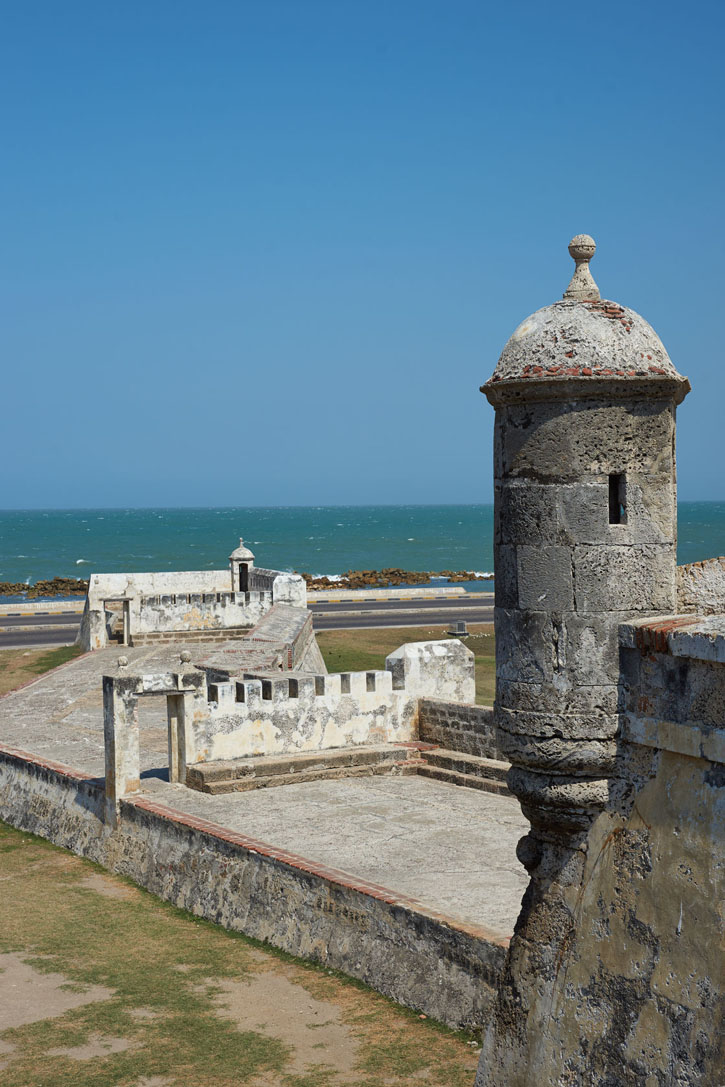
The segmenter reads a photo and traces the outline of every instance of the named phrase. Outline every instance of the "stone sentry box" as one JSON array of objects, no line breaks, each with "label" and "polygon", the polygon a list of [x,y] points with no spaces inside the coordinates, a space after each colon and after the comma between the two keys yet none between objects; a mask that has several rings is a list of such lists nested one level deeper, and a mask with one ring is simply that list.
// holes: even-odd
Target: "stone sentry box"
[{"label": "stone sentry box", "polygon": [[[654,330],[634,311],[602,299],[588,269],[596,246],[590,236],[578,235],[568,246],[577,268],[563,300],[536,312],[515,329],[483,391],[494,408],[496,697],[494,711],[499,745],[512,764],[507,781],[532,826],[517,850],[531,877],[484,1042],[476,1087],[527,1087],[531,1083],[635,1083],[635,1069],[673,1068],[663,1049],[644,1061],[628,1052],[622,1039],[647,1003],[650,981],[633,948],[639,938],[625,892],[637,872],[653,865],[640,828],[625,825],[636,797],[636,757],[621,730],[628,685],[620,664],[620,626],[677,611],[675,411],[691,386],[674,367]],[[620,888],[618,869],[607,887],[601,873],[609,871],[610,851],[628,877]],[[672,1034],[679,1012],[662,1002],[662,1020]],[[631,924],[624,942],[609,939],[621,919]],[[586,903],[600,893],[601,917]]]},{"label": "stone sentry box", "polygon": [[497,695],[494,710],[500,745],[513,765],[508,781],[532,824],[532,836],[520,845],[520,858],[529,867],[537,861],[539,838],[585,832],[592,815],[606,803],[617,753],[619,662],[617,630],[622,621],[676,611],[676,521],[675,408],[689,390],[689,382],[677,373],[656,333],[636,312],[602,300],[587,268],[595,243],[583,234],[569,245],[578,269],[562,301],[534,313],[518,327],[506,345],[491,379],[481,388],[496,410],[494,441]]}]

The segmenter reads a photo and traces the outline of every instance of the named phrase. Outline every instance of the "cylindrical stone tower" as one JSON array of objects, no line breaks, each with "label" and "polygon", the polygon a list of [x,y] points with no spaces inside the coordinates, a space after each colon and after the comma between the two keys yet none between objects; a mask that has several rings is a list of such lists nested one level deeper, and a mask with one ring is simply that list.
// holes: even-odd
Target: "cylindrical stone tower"
[{"label": "cylindrical stone tower", "polygon": [[481,389],[495,409],[495,464],[496,718],[501,744],[512,764],[508,781],[532,824],[532,834],[520,843],[520,858],[530,869],[537,864],[544,841],[577,841],[609,799],[616,772],[619,689],[618,624],[630,618],[676,611],[676,521],[675,408],[689,390],[689,382],[677,373],[656,333],[635,311],[601,299],[587,266],[596,249],[592,238],[580,234],[568,246],[577,268],[563,299],[528,316],[507,342],[492,377]]}]

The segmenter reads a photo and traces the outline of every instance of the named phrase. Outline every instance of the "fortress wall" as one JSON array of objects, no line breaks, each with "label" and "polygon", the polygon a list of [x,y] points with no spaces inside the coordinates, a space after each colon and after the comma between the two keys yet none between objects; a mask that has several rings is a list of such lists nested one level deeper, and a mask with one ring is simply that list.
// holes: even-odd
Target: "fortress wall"
[{"label": "fortress wall", "polygon": [[252,568],[250,592],[231,592],[231,575],[228,570],[105,574],[91,575],[78,641],[87,652],[108,645],[108,615],[103,603],[112,600],[124,600],[130,640],[150,634],[244,628],[254,626],[275,603],[306,610],[306,585],[301,577],[283,572]]},{"label": "fortress wall", "polygon": [[419,739],[425,742],[437,744],[445,748],[489,759],[505,760],[497,744],[493,707],[444,701],[431,698],[420,699],[419,708]]},{"label": "fortress wall", "polygon": [[121,800],[118,824],[113,828],[103,822],[104,794],[101,782],[23,752],[0,746],[0,817],[13,826],[38,835],[129,878],[166,901],[206,919],[355,977],[395,1000],[453,1026],[480,1027],[487,1019],[505,954],[505,941],[484,929],[428,912],[413,900],[269,846],[139,797]]},{"label": "fortress wall", "polygon": [[696,612],[703,615],[718,614],[725,614],[725,557],[722,556],[677,567],[678,613]]},{"label": "fortress wall", "polygon": [[540,1081],[555,1084],[677,1084],[681,1087],[719,1086],[725,1066],[725,976],[722,904],[725,899],[725,616],[643,620],[620,627],[622,699],[616,773],[610,781],[608,801],[579,848],[562,849],[555,865],[527,892],[505,974],[518,977],[510,998],[500,1007],[490,1036],[497,1059],[479,1068],[478,1085],[525,1087],[535,1067]]}]

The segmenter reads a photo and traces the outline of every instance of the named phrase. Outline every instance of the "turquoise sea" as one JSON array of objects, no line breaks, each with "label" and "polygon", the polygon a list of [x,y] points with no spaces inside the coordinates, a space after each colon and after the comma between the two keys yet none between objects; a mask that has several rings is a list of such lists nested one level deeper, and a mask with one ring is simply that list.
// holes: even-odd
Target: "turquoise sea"
[{"label": "turquoise sea", "polygon": [[[86,577],[92,572],[174,570],[223,568],[240,535],[253,550],[259,566],[336,576],[350,569],[379,569],[390,566],[422,571],[447,569],[489,572],[493,569],[492,527],[493,510],[491,505],[432,506],[364,506],[144,509],[104,509],[0,511],[0,581],[33,583],[53,576]],[[679,563],[725,554],[725,502],[680,503],[678,559]]]}]

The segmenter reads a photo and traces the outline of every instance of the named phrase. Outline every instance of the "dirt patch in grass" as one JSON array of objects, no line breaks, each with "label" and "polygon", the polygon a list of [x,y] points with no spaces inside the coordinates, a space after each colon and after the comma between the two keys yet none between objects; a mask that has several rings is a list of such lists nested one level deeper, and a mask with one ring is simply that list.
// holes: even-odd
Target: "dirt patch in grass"
[{"label": "dirt patch in grass", "polygon": [[137,897],[139,892],[134,888],[107,876],[103,872],[93,871],[79,881],[79,886],[109,897],[128,901]]},{"label": "dirt patch in grass", "polygon": [[59,647],[51,650],[46,649],[26,650],[22,649],[0,650],[0,696],[25,684],[42,674],[81,655],[82,651],[80,647],[72,645]]},{"label": "dirt patch in grass", "polygon": [[54,1049],[48,1051],[48,1056],[67,1057],[73,1060],[83,1061],[106,1056],[112,1053],[118,1053],[133,1048],[134,1044],[129,1039],[99,1034],[91,1034],[85,1044],[72,1047]]},{"label": "dirt patch in grass", "polygon": [[114,994],[108,989],[100,986],[81,986],[69,984],[69,978],[58,973],[42,972],[30,965],[18,953],[0,954],[0,1033],[43,1020],[63,1015],[70,1010],[89,1003],[107,999]]},{"label": "dirt patch in grass", "polygon": [[[411,642],[447,639],[447,625],[393,628],[370,628],[322,631],[316,633],[316,639],[328,669],[332,672],[375,670],[383,669],[386,656],[401,645]],[[495,694],[495,644],[492,624],[473,624],[468,627],[470,635],[464,642],[475,654],[476,686],[476,703],[491,705]]]},{"label": "dirt patch in grass", "polygon": [[[37,1007],[31,1019],[13,1019],[0,1028],[0,1061],[3,1087],[271,1087],[332,1087],[353,1082],[358,1087],[400,1087],[421,1082],[436,1087],[471,1087],[477,1062],[470,1036],[453,1032],[400,1007],[352,980],[267,948],[175,909],[128,883],[42,841],[0,824],[0,848],[3,852],[3,897],[14,906],[4,913],[0,936],[1,961],[33,979]],[[108,884],[118,887],[119,896],[106,894]],[[0,992],[6,989],[7,971],[0,979]]]},{"label": "dirt patch in grass", "polygon": [[290,1048],[289,1073],[294,1074],[310,1074],[316,1071],[332,1073],[331,1084],[356,1082],[357,1075],[354,1071],[357,1059],[358,1043],[348,1026],[341,1021],[341,1008],[333,1003],[316,999],[302,986],[281,975],[264,971],[242,981],[227,979],[217,984],[213,1000],[220,1014],[233,1020],[240,1030],[259,1030],[278,1039]]}]

